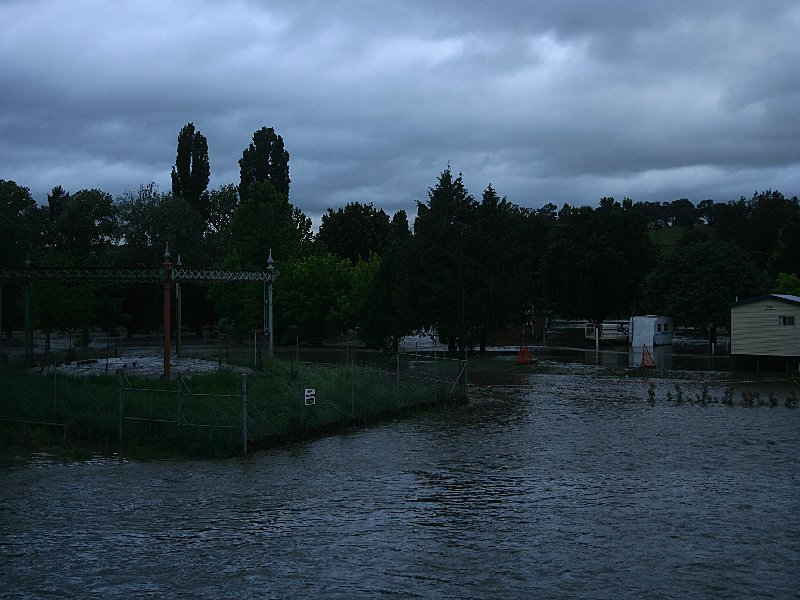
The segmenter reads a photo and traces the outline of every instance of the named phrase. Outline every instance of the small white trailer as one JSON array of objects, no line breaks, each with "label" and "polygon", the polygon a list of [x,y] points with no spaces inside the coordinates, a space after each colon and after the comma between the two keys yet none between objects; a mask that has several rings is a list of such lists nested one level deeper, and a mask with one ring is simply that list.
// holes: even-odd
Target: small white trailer
[{"label": "small white trailer", "polygon": [[605,321],[601,323],[586,322],[584,326],[584,336],[586,340],[594,340],[603,343],[624,343],[628,341],[628,321]]},{"label": "small white trailer", "polygon": [[598,339],[602,342],[612,344],[623,344],[628,341],[628,321],[604,321],[601,323],[588,323],[584,324],[584,337],[588,340],[593,340]]},{"label": "small white trailer", "polygon": [[651,349],[655,346],[672,344],[674,327],[672,318],[667,316],[645,315],[643,316],[635,316],[630,319],[629,328],[630,344],[635,348],[646,346]]}]

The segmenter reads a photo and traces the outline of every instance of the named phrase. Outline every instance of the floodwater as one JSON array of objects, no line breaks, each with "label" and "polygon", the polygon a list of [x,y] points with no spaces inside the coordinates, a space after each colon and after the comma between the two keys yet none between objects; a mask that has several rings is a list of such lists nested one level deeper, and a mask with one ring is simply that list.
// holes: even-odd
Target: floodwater
[{"label": "floodwater", "polygon": [[[800,586],[800,409],[675,401],[676,381],[594,377],[575,375],[536,375],[520,386],[497,385],[473,390],[471,402],[443,414],[421,415],[229,461],[123,462],[103,458],[63,466],[43,458],[0,465],[0,596],[14,598],[67,597],[267,597],[371,598],[381,596],[432,598],[620,598],[797,597]],[[690,400],[701,384],[680,381],[681,394]],[[712,383],[708,397],[717,399],[724,390]]]},{"label": "floodwater", "polygon": [[[634,347],[627,344],[602,344],[597,352],[593,341],[583,338],[583,330],[554,330],[545,345],[533,347],[534,354],[545,359],[563,362],[571,362],[608,367],[638,367],[642,365],[643,357],[643,346]],[[728,335],[720,335],[712,353],[706,339],[675,334],[673,344],[651,347],[647,349],[656,367],[662,370],[696,370],[725,371],[731,369],[730,340]]]}]

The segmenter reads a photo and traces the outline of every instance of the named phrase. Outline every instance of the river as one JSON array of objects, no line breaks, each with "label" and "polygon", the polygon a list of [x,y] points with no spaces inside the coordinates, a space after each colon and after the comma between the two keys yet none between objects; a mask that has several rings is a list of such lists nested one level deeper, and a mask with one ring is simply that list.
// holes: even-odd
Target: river
[{"label": "river", "polygon": [[380,596],[431,598],[660,598],[797,597],[800,589],[800,410],[765,406],[744,407],[669,401],[670,381],[660,380],[654,403],[648,400],[648,381],[537,374],[527,385],[485,387],[474,390],[470,404],[439,414],[421,415],[227,461],[123,462],[101,457],[81,463],[59,464],[45,457],[0,464],[0,595],[11,598],[72,597],[266,597],[374,598]]}]

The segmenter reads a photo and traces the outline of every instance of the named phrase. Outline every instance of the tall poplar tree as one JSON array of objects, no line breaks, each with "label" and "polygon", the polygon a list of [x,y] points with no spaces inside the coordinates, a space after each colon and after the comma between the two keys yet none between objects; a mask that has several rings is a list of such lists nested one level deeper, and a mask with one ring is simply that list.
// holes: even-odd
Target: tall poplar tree
[{"label": "tall poplar tree", "polygon": [[251,183],[269,181],[277,192],[288,198],[290,181],[288,163],[290,154],[285,150],[282,137],[274,132],[273,128],[264,127],[253,133],[253,140],[243,152],[243,157],[239,160],[240,170],[240,198],[244,199],[249,190]]},{"label": "tall poplar tree", "polygon": [[65,210],[65,205],[69,202],[70,196],[60,185],[53,188],[51,193],[47,196],[47,205],[42,207],[43,213],[43,224],[44,244],[49,247],[62,248],[64,244],[58,225],[64,214]]},{"label": "tall poplar tree", "polygon": [[176,163],[172,169],[172,190],[174,198],[183,198],[206,219],[208,215],[208,202],[207,189],[210,178],[210,166],[208,156],[208,145],[205,136],[196,129],[191,122],[182,128],[178,136]]}]

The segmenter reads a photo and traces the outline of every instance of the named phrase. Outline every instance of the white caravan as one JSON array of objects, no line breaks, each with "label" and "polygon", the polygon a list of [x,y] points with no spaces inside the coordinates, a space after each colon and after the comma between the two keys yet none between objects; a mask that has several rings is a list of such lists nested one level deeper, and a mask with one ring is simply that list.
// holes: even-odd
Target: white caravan
[{"label": "white caravan", "polygon": [[635,316],[630,319],[629,328],[629,333],[631,346],[636,347],[646,346],[650,348],[661,345],[672,345],[674,327],[672,318],[666,316],[646,315],[644,316]]}]

